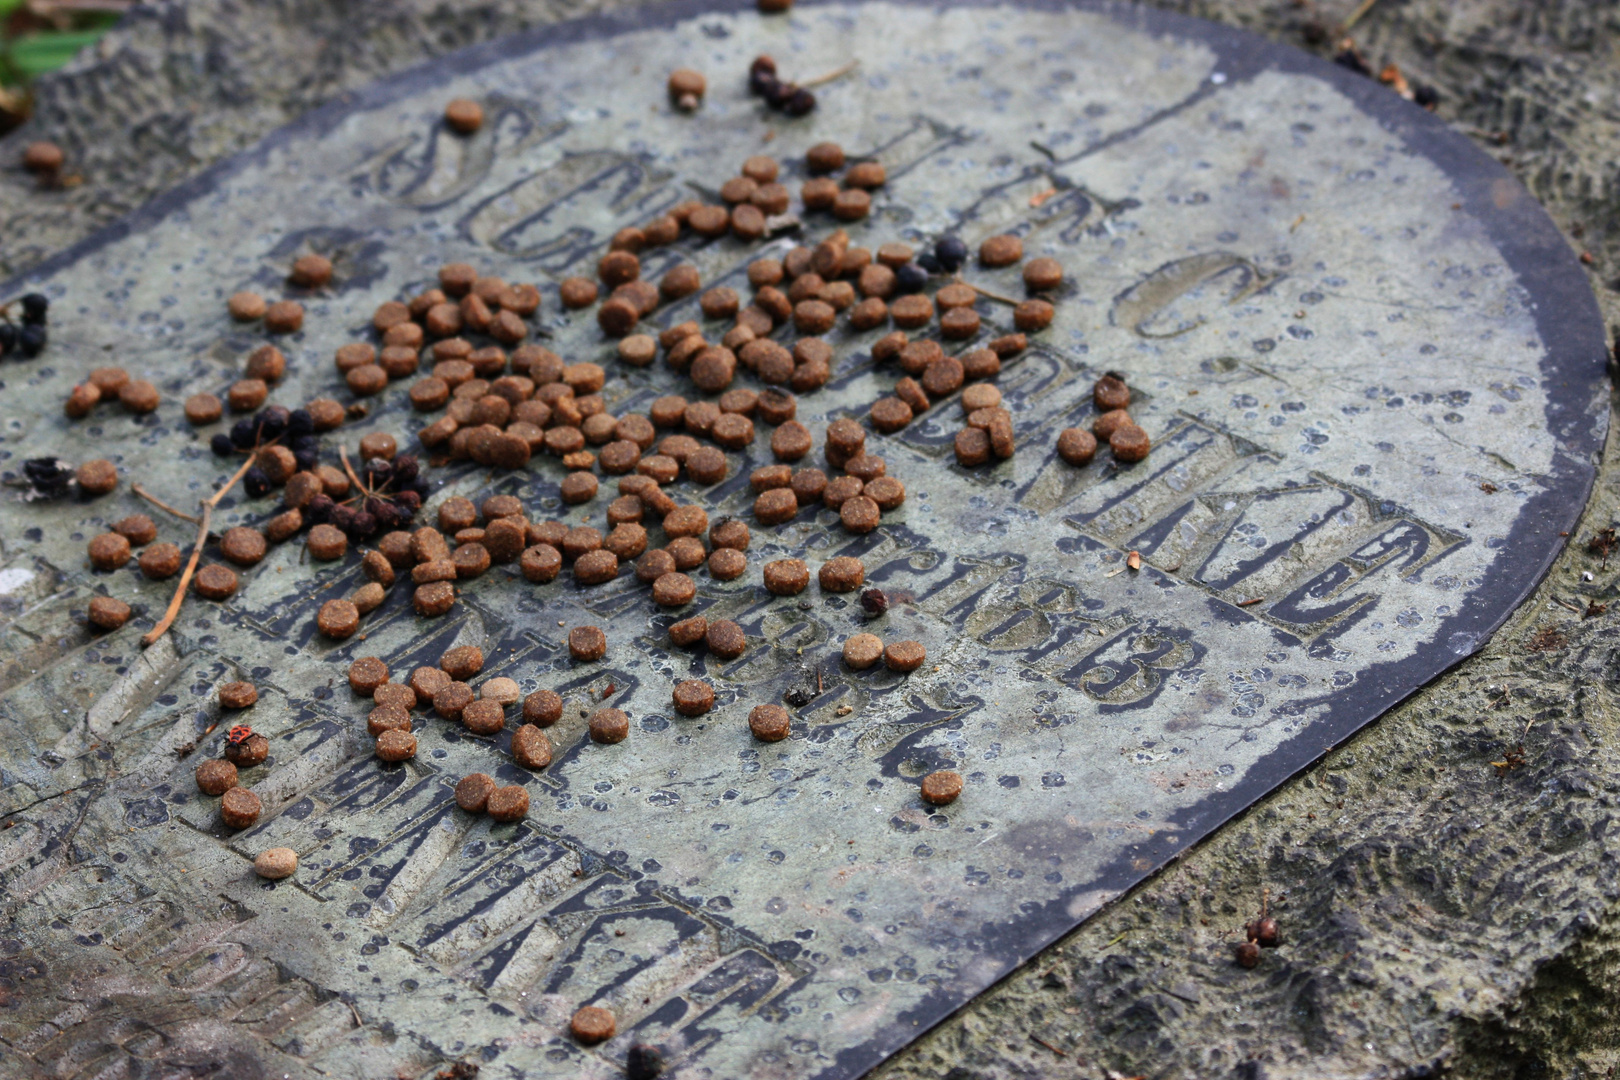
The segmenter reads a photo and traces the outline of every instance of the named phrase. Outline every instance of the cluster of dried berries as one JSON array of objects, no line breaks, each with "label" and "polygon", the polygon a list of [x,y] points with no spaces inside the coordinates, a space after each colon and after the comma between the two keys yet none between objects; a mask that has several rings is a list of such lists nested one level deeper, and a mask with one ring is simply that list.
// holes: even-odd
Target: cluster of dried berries
[{"label": "cluster of dried berries", "polygon": [[1245,941],[1234,947],[1234,959],[1243,968],[1252,968],[1258,965],[1262,948],[1274,948],[1280,945],[1280,931],[1277,921],[1269,916],[1269,889],[1262,895],[1262,909],[1260,917],[1245,924]]},{"label": "cluster of dried berries", "polygon": [[775,60],[767,55],[760,55],[750,64],[749,77],[749,88],[751,93],[764,99],[770,107],[793,117],[802,117],[816,108],[816,97],[810,90],[779,78]]},{"label": "cluster of dried berries", "polygon": [[11,321],[11,304],[0,306],[0,360],[15,351],[23,358],[36,358],[47,344],[47,331],[49,299],[38,292],[23,295],[16,303],[21,309],[19,322]]}]

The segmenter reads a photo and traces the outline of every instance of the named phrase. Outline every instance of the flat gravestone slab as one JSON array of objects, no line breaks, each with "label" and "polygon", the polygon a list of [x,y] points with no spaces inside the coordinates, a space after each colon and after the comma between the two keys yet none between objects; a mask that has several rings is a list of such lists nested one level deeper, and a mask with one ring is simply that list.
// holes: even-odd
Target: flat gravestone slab
[{"label": "flat gravestone slab", "polygon": [[[41,360],[5,366],[4,468],[41,454],[115,459],[126,484],[101,501],[4,505],[0,808],[27,824],[0,839],[0,891],[54,980],[95,979],[110,944],[177,997],[157,1025],[185,1026],[201,988],[225,1041],[266,1070],[405,1076],[465,1054],[496,1076],[616,1076],[632,1040],[662,1044],[680,1077],[856,1077],[1482,642],[1539,578],[1583,506],[1606,423],[1602,328],[1584,277],[1550,220],[1503,170],[1433,118],[1372,81],[1233,31],[1164,14],[1090,4],[926,5],[803,3],[786,18],[681,5],[558,25],[441,60],[311,115],[15,283],[53,296],[53,342]],[[695,388],[672,370],[620,366],[590,312],[560,313],[555,282],[593,270],[613,231],[715,190],[749,154],[776,155],[796,193],[806,147],[829,138],[889,171],[853,244],[1014,232],[1067,269],[1055,323],[999,376],[1020,449],[1009,462],[967,471],[950,454],[961,407],[947,398],[898,435],[868,437],[909,493],[875,533],[853,538],[824,510],[754,533],[749,574],[729,584],[698,577],[696,611],[741,622],[752,648],[732,664],[669,647],[663,615],[629,574],[602,588],[528,584],[509,566],[467,583],[451,616],[421,620],[400,585],[353,640],[334,646],[313,633],[314,610],[359,582],[357,563],[311,564],[298,541],[273,550],[226,605],[189,600],[171,638],[139,651],[172,586],[87,570],[84,541],[138,506],[129,479],[189,508],[226,475],[179,409],[186,393],[224,388],[260,337],[229,322],[223,300],[244,287],[306,304],[279,404],[344,393],[330,356],[366,331],[377,304],[419,292],[448,260],[542,287],[544,343],[568,359],[603,362],[614,413]],[[342,673],[353,656],[380,654],[399,673],[468,641],[492,657],[487,670],[570,698],[549,770],[526,774],[495,741],[428,718],[410,764],[380,766]],[[242,776],[267,805],[259,825],[232,835],[189,777],[220,745],[212,688],[240,675],[262,687],[251,721],[272,739],[272,759]],[[1108,369],[1126,374],[1155,450],[1143,464],[1067,466],[1054,454],[1058,430],[1092,423],[1091,383]],[[766,559],[859,554],[893,606],[871,622],[849,596],[770,597],[759,584]],[[870,360],[871,334],[839,328],[832,383],[798,404],[814,434],[892,390],[897,373]],[[505,475],[458,463],[431,471],[443,494],[517,493],[532,515],[602,525],[602,503],[563,507],[550,458]],[[749,60],[764,51],[800,78],[861,60],[803,121],[765,112],[743,86]],[[109,361],[161,386],[166,404],[141,421],[107,408],[75,424],[59,408],[71,385]],[[647,256],[649,278],[681,259],[747,295],[744,267],[770,245],[688,239]],[[450,788],[474,770],[529,787],[528,821],[503,827],[457,811]],[[111,996],[16,1041],[39,1062],[60,1061],[132,1006]],[[929,662],[910,677],[842,668],[841,641],[864,629],[926,644]],[[748,518],[748,471],[771,460],[763,434],[713,488],[677,485],[677,498]],[[329,442],[424,425],[398,382]],[[96,591],[135,602],[144,614],[116,636],[92,640],[72,617]],[[587,1002],[612,1008],[621,1034],[590,1050],[566,1036],[567,1016]],[[707,71],[711,92],[697,115],[672,112],[662,84],[677,64]],[[334,285],[307,296],[282,285],[288,262],[305,249],[334,257]],[[747,734],[751,705],[795,699],[793,738],[767,746]],[[624,708],[633,734],[617,747],[590,743],[581,716],[587,700]],[[276,844],[301,852],[298,877],[276,885],[250,878],[251,856]],[[941,811],[917,799],[920,776],[947,766],[967,777],[962,799]],[[484,102],[486,127],[469,140],[443,130],[443,104],[460,95]],[[589,621],[609,631],[602,664],[570,664],[565,629]],[[673,714],[672,682],[708,678],[719,703],[702,719]],[[993,292],[1020,294],[1016,267],[967,275]],[[236,500],[221,521],[263,521],[273,503]],[[984,300],[985,337],[1010,329],[1010,308]],[[659,327],[696,316],[695,298],[659,310]],[[191,526],[164,519],[161,538],[187,544]],[[812,243],[833,224],[806,214]]]}]

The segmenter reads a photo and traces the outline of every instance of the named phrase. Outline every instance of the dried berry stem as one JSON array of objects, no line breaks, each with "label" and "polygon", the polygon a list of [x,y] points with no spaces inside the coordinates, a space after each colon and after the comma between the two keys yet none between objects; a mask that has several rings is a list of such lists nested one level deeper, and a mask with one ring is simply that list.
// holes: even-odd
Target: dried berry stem
[{"label": "dried berry stem", "polygon": [[1016,307],[1021,302],[1014,298],[999,294],[967,281],[958,273],[955,280],[967,285],[980,295],[993,300]]},{"label": "dried berry stem", "polygon": [[199,521],[198,517],[178,509],[170,505],[148,492],[137,482],[132,485],[132,491],[138,496],[146,500],[161,509],[181,519],[195,523]]},{"label": "dried berry stem", "polygon": [[800,88],[813,88],[833,81],[853,71],[859,64],[859,60],[852,60],[847,63],[811,79],[802,81],[797,84]]},{"label": "dried berry stem", "polygon": [[1363,0],[1348,17],[1341,28],[1341,32],[1348,33],[1360,19],[1368,13],[1377,2],[1377,0]]},{"label": "dried berry stem", "polygon": [[202,511],[196,543],[182,574],[176,591],[159,623],[141,639],[143,646],[150,646],[165,634],[178,615],[208,536],[212,510],[254,463],[255,457],[250,455],[219,490],[201,503]]},{"label": "dried berry stem", "polygon": [[358,491],[361,497],[374,494],[367,484],[361,481],[353,469],[348,459],[345,446],[339,445],[340,458],[346,473]]}]

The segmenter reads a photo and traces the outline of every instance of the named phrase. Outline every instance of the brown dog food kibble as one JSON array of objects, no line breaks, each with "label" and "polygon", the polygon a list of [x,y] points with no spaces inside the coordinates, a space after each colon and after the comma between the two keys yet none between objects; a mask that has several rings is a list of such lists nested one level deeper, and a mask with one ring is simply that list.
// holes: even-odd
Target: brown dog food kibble
[{"label": "brown dog food kibble", "polygon": [[124,518],[113,524],[112,531],[123,536],[134,546],[140,546],[151,543],[156,537],[157,530],[155,522],[146,514],[135,514]]},{"label": "brown dog food kibble", "polygon": [[679,607],[689,603],[696,597],[696,583],[687,574],[676,571],[672,571],[662,575],[653,582],[652,595],[654,602],[663,607]]},{"label": "brown dog food kibble", "polygon": [[413,593],[413,607],[417,614],[427,617],[436,617],[448,613],[453,606],[455,598],[454,588],[449,581],[436,581],[419,585]]},{"label": "brown dog food kibble", "polygon": [[627,737],[629,730],[629,720],[624,712],[616,708],[604,707],[596,710],[589,715],[587,723],[591,739],[600,744],[614,744],[622,741]]},{"label": "brown dog food kibble", "polygon": [[789,558],[766,563],[763,569],[763,581],[768,591],[776,595],[797,595],[807,587],[810,577],[808,568],[804,561],[796,558]]},{"label": "brown dog food kibble", "polygon": [[830,592],[849,592],[858,589],[864,582],[864,566],[860,559],[852,556],[837,556],[824,563],[818,574],[819,584],[822,590]]},{"label": "brown dog food kibble", "polygon": [[268,880],[280,880],[290,876],[296,872],[298,865],[298,857],[295,850],[285,847],[275,847],[266,850],[257,855],[253,863],[254,872],[258,877]]},{"label": "brown dog food kibble", "polygon": [[1038,257],[1025,264],[1022,274],[1026,288],[1032,292],[1049,291],[1059,287],[1063,279],[1062,267],[1055,259],[1048,257]]},{"label": "brown dog food kibble", "polygon": [[262,560],[267,551],[267,543],[262,533],[255,529],[244,526],[236,526],[226,531],[219,542],[221,552],[227,560],[241,566],[252,566]]},{"label": "brown dog food kibble", "polygon": [[884,645],[880,638],[870,633],[859,633],[846,640],[842,652],[844,663],[853,670],[865,670],[873,666],[884,654]]},{"label": "brown dog food kibble", "polygon": [[114,598],[103,596],[98,596],[91,599],[87,608],[87,618],[92,625],[102,630],[116,630],[123,626],[132,615],[132,610],[128,604]]},{"label": "brown dog food kibble", "polygon": [[489,736],[495,734],[503,729],[505,724],[504,710],[500,703],[492,700],[481,699],[469,703],[462,709],[461,722],[473,734]]},{"label": "brown dog food kibble", "polygon": [[450,649],[441,656],[439,667],[454,681],[466,681],[482,671],[484,664],[483,651],[477,646],[465,645]]},{"label": "brown dog food kibble", "polygon": [[734,659],[742,655],[746,648],[746,635],[740,626],[732,620],[717,620],[708,624],[704,636],[706,647],[710,652],[724,660]]},{"label": "brown dog food kibble", "polygon": [[438,692],[448,686],[453,680],[438,667],[423,665],[413,670],[408,683],[420,702],[431,703]]},{"label": "brown dog food kibble", "polygon": [[407,683],[384,682],[373,690],[371,696],[376,705],[397,705],[406,709],[414,708],[418,702],[415,690]]},{"label": "brown dog food kibble", "polygon": [[604,632],[596,626],[587,625],[572,628],[568,635],[568,646],[571,657],[575,660],[588,662],[600,660],[606,654],[607,642]]},{"label": "brown dog food kibble", "polygon": [[490,795],[485,808],[490,817],[497,822],[511,822],[520,820],[528,814],[530,798],[526,789],[519,785],[509,785],[498,789]]},{"label": "brown dog food kibble", "polygon": [[469,99],[459,98],[453,100],[446,105],[444,116],[448,125],[459,134],[468,135],[475,133],[481,128],[483,121],[483,110],[477,102]]},{"label": "brown dog food kibble", "polygon": [[791,487],[779,487],[762,492],[756,499],[754,505],[754,516],[761,525],[777,525],[792,520],[798,510],[798,500]]},{"label": "brown dog food kibble", "polygon": [[707,619],[700,615],[681,620],[671,625],[668,632],[672,644],[682,647],[693,645],[704,638],[708,629]]},{"label": "brown dog food kibble", "polygon": [[881,512],[877,502],[863,494],[845,501],[839,509],[840,518],[846,530],[858,534],[870,532],[877,527],[881,520]]},{"label": "brown dog food kibble", "polygon": [[412,725],[411,718],[406,708],[396,704],[383,704],[373,708],[367,716],[367,731],[375,738],[390,730],[410,732]]},{"label": "brown dog food kibble", "polygon": [[677,683],[672,693],[674,709],[682,715],[687,716],[703,715],[713,707],[715,696],[713,689],[708,683],[701,680],[691,679]]},{"label": "brown dog food kibble", "polygon": [[707,563],[709,572],[712,578],[722,581],[734,580],[742,575],[746,570],[747,563],[746,556],[740,551],[730,548],[715,548],[709,556]]},{"label": "brown dog food kibble", "polygon": [[585,554],[575,561],[573,569],[575,580],[582,585],[596,585],[605,583],[617,577],[620,561],[612,551],[600,549]]},{"label": "brown dog food kibble", "polygon": [[1100,414],[1093,422],[1092,432],[1100,442],[1109,440],[1115,431],[1134,423],[1125,409],[1115,409]]},{"label": "brown dog food kibble", "polygon": [[457,782],[454,791],[455,800],[459,808],[469,813],[483,813],[490,796],[498,788],[493,778],[483,773],[474,773],[466,776]]},{"label": "brown dog food kibble", "polygon": [[577,309],[587,307],[596,302],[599,292],[597,284],[589,279],[581,277],[568,277],[559,284],[559,294],[561,301],[566,308]]},{"label": "brown dog food kibble", "polygon": [[696,568],[704,563],[708,553],[702,540],[696,536],[677,537],[669,542],[664,549],[673,559],[675,570],[683,572]]},{"label": "brown dog food kibble", "polygon": [[518,683],[512,678],[502,676],[487,680],[479,688],[480,699],[497,702],[503,707],[515,704],[520,700],[521,690]]},{"label": "brown dog food kibble", "polygon": [[[268,756],[269,745],[265,735],[249,732],[245,737],[232,738],[228,737],[223,749],[225,759],[240,769],[252,767],[265,761]],[[239,735],[238,729],[233,729],[232,735]]]},{"label": "brown dog food kibble", "polygon": [[888,396],[875,401],[869,410],[869,418],[874,429],[881,433],[893,433],[903,429],[914,419],[914,411],[912,406],[897,396]]},{"label": "brown dog food kibble", "polygon": [[102,391],[92,384],[86,383],[75,386],[64,403],[64,414],[73,419],[81,419],[88,415],[102,399]]},{"label": "brown dog food kibble", "polygon": [[813,449],[813,438],[808,428],[794,419],[780,424],[772,434],[771,447],[774,457],[780,461],[798,461]]},{"label": "brown dog food kibble", "polygon": [[208,600],[223,601],[233,595],[238,587],[238,576],[229,568],[219,564],[211,564],[201,568],[192,580],[198,595]]},{"label": "brown dog food kibble", "polygon": [[859,188],[849,188],[839,192],[834,198],[832,209],[835,217],[843,221],[858,221],[867,217],[871,209],[871,196],[866,190]]},{"label": "brown dog food kibble", "polygon": [[939,770],[926,775],[921,783],[920,794],[924,801],[934,805],[947,805],[955,801],[960,794],[963,786],[963,779],[958,773],[948,770]]},{"label": "brown dog food kibble", "polygon": [[329,258],[316,254],[306,254],[295,260],[290,269],[289,280],[292,284],[306,288],[319,288],[327,284],[332,277],[333,266]]},{"label": "brown dog food kibble", "polygon": [[230,762],[216,759],[210,759],[199,764],[195,771],[195,779],[198,789],[207,795],[220,796],[238,785],[237,768]]},{"label": "brown dog food kibble", "polygon": [[717,548],[728,548],[740,551],[746,551],[750,542],[750,531],[746,523],[734,518],[724,518],[714,524],[709,533],[711,547]]},{"label": "brown dog food kibble", "polygon": [[75,472],[75,479],[81,491],[86,495],[95,496],[104,495],[116,489],[118,480],[116,467],[111,462],[104,459],[95,459],[81,464]]},{"label": "brown dog food kibble", "polygon": [[538,690],[525,697],[523,705],[522,716],[525,723],[543,728],[551,726],[560,720],[563,708],[563,699],[552,690]]},{"label": "brown dog food kibble", "polygon": [[378,687],[388,682],[390,673],[387,664],[378,657],[361,657],[352,662],[348,670],[348,681],[354,692],[365,697],[372,696]]},{"label": "brown dog food kibble", "polygon": [[775,742],[787,738],[791,729],[791,718],[786,709],[777,704],[763,704],[753,708],[749,714],[748,721],[751,732],[759,740],[765,742]]},{"label": "brown dog food kibble", "polygon": [[254,321],[263,317],[268,306],[266,301],[259,295],[248,291],[241,291],[234,294],[228,299],[227,306],[229,314],[234,320],[242,322]]},{"label": "brown dog food kibble", "polygon": [[1020,332],[1037,332],[1049,326],[1055,316],[1055,310],[1049,302],[1039,299],[1030,299],[1019,303],[1014,310],[1014,324]]},{"label": "brown dog food kibble", "polygon": [[1147,457],[1151,448],[1151,441],[1145,430],[1133,423],[1129,422],[1115,429],[1109,437],[1110,448],[1115,458],[1125,462],[1139,462]]},{"label": "brown dog food kibble", "polygon": [[318,613],[317,620],[317,627],[324,636],[337,640],[342,640],[349,637],[359,629],[360,614],[355,604],[346,599],[332,599],[323,604]]},{"label": "brown dog food kibble", "polygon": [[1023,246],[1020,238],[1011,234],[1002,234],[988,238],[981,243],[979,251],[979,260],[982,266],[989,268],[997,268],[1011,265],[1020,261],[1023,256]]},{"label": "brown dog food kibble", "polygon": [[383,586],[375,582],[368,582],[350,594],[349,599],[361,615],[367,614],[379,607],[385,601],[387,593]]},{"label": "brown dog food kibble", "polygon": [[955,455],[959,464],[969,467],[980,465],[989,460],[991,448],[989,435],[984,431],[975,427],[967,427],[958,432],[954,440]]},{"label": "brown dog food kibble", "polygon": [[1064,461],[1074,466],[1082,466],[1088,463],[1094,458],[1098,444],[1097,439],[1089,432],[1077,427],[1071,427],[1061,431],[1057,443],[1057,452]]},{"label": "brown dog food kibble", "polygon": [[233,681],[220,686],[217,692],[218,702],[225,709],[242,709],[250,707],[258,701],[258,691],[253,684],[243,681]]},{"label": "brown dog food kibble", "polygon": [[475,696],[472,688],[463,682],[450,681],[443,684],[432,696],[433,708],[438,715],[446,719],[459,720],[467,706],[473,703]]},{"label": "brown dog food kibble", "polygon": [[520,569],[527,581],[543,584],[555,580],[561,569],[563,560],[560,552],[550,544],[536,544],[524,550],[520,558]]},{"label": "brown dog food kibble", "polygon": [[905,486],[897,477],[881,476],[868,483],[863,491],[863,495],[876,503],[880,510],[886,512],[894,510],[903,504],[905,497]]},{"label": "brown dog food kibble", "polygon": [[1111,374],[1106,374],[1098,379],[1093,388],[1093,400],[1100,413],[1127,408],[1130,403],[1131,396],[1129,388],[1123,380]]},{"label": "brown dog food kibble", "polygon": [[184,413],[189,423],[200,426],[216,422],[221,418],[223,411],[223,404],[216,395],[209,393],[198,393],[187,398],[183,406]]},{"label": "brown dog food kibble", "polygon": [[262,812],[262,803],[258,796],[248,789],[239,786],[230,788],[223,795],[220,808],[222,821],[229,827],[238,830],[250,827],[256,823]]},{"label": "brown dog food kibble", "polygon": [[577,1011],[570,1020],[570,1031],[579,1042],[586,1045],[593,1045],[613,1038],[616,1033],[616,1024],[613,1014],[606,1009],[594,1006],[585,1006]]},{"label": "brown dog food kibble", "polygon": [[304,309],[300,303],[285,300],[270,304],[266,310],[263,321],[266,331],[276,334],[294,333],[301,329],[304,317]]},{"label": "brown dog food kibble", "polygon": [[407,760],[415,756],[417,749],[417,738],[412,732],[397,730],[388,730],[378,736],[375,746],[375,755],[384,762],[395,763]]},{"label": "brown dog food kibble", "polygon": [[890,670],[903,673],[908,673],[915,670],[923,664],[926,658],[926,651],[920,643],[913,640],[908,640],[890,644],[884,649],[883,658],[886,665]]},{"label": "brown dog food kibble", "polygon": [[168,578],[179,572],[182,562],[182,556],[179,547],[173,543],[165,542],[149,546],[141,554],[137,563],[143,575],[149,579],[160,580]]},{"label": "brown dog food kibble", "polygon": [[525,723],[514,733],[511,744],[511,750],[514,760],[522,767],[533,770],[545,769],[553,760],[553,749],[549,738],[543,730],[533,724]]},{"label": "brown dog food kibble", "polygon": [[335,526],[323,523],[313,527],[307,536],[306,545],[310,555],[314,559],[327,561],[342,558],[346,551],[348,542],[346,534]]}]

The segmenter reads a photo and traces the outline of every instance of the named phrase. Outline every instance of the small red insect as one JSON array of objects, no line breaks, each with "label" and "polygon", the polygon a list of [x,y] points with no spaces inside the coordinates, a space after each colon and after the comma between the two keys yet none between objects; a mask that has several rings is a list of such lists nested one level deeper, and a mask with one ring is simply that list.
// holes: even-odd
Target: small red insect
[{"label": "small red insect", "polygon": [[227,738],[229,743],[234,745],[239,744],[245,741],[253,735],[253,731],[251,727],[247,725],[236,725],[229,730]]}]

